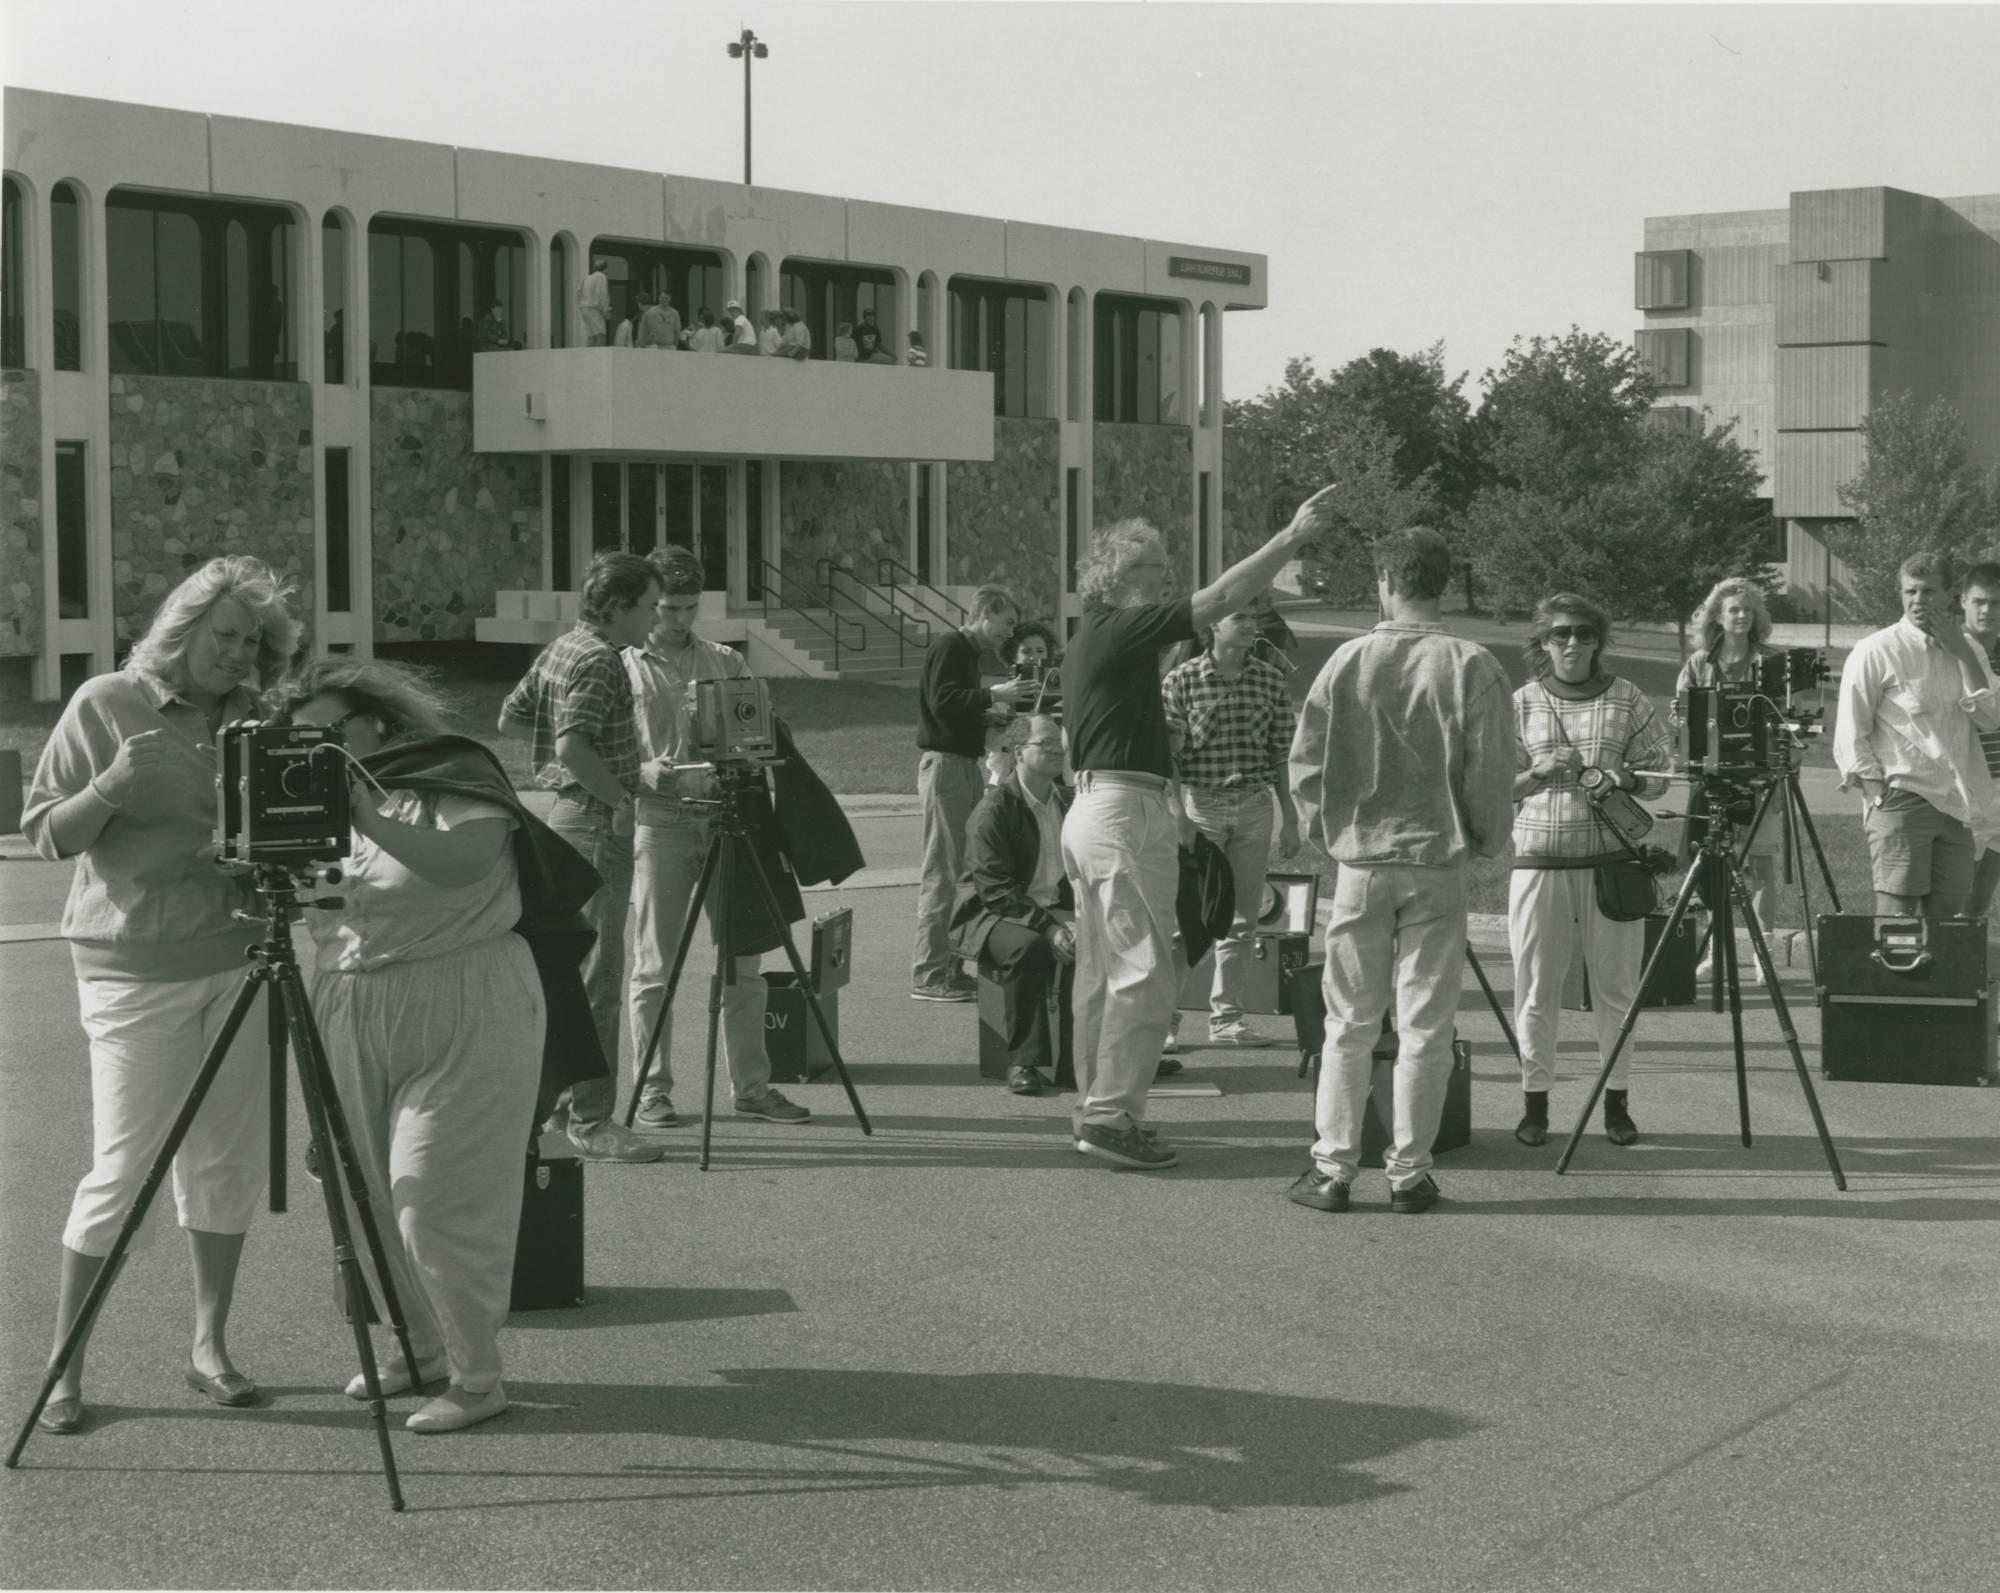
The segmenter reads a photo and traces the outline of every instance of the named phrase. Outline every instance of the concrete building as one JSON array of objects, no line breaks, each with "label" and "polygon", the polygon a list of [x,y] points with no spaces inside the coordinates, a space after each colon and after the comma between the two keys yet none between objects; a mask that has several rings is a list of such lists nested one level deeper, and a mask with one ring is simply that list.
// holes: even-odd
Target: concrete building
[{"label": "concrete building", "polygon": [[[1161,526],[1187,581],[1203,581],[1224,558],[1222,312],[1265,306],[1266,260],[1253,253],[9,88],[5,92],[4,437],[0,437],[0,691],[46,697],[114,663],[185,569],[222,550],[252,551],[293,572],[316,648],[553,636],[573,613],[573,586],[594,548],[687,544],[709,571],[708,627],[773,672],[895,674],[981,580],[1011,584],[1031,617],[1073,616],[1076,562],[1095,519],[1141,513]],[[803,315],[813,343],[809,361],[586,344],[578,291],[601,260],[614,325],[663,292],[686,325],[739,299],[752,317],[783,306]],[[878,326],[889,364],[835,360],[839,326]],[[930,351],[927,369],[902,362],[912,329]]]},{"label": "concrete building", "polygon": [[1941,396],[1958,408],[1977,464],[2000,462],[2000,194],[1942,200],[1887,187],[1794,192],[1786,209],[1647,218],[1636,264],[1635,307],[1645,315],[1636,348],[1661,383],[1657,417],[1665,424],[1736,420],[1738,439],[1760,456],[1775,515],[1784,526],[1783,568],[1786,585],[1803,615],[1845,617],[1846,573],[1816,533],[1820,523],[1849,517],[1836,491],[1861,468],[1860,421],[1881,396],[1910,390],[1924,403]]}]

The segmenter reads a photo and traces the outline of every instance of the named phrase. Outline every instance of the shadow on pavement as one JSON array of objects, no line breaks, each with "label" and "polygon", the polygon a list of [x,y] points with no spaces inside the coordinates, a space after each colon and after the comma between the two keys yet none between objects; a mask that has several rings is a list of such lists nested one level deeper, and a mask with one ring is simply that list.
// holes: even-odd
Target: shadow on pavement
[{"label": "shadow on pavement", "polygon": [[583,1308],[511,1313],[507,1325],[518,1330],[563,1330],[612,1328],[796,1313],[799,1308],[789,1292],[782,1289],[679,1288],[640,1286],[589,1286]]}]

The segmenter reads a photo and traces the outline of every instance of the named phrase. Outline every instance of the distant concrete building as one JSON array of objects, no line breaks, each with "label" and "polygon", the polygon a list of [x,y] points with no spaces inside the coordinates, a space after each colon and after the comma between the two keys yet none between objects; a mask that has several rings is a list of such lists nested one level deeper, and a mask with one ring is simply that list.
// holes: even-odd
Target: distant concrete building
[{"label": "distant concrete building", "polygon": [[[594,549],[685,544],[708,570],[707,626],[773,672],[896,674],[977,582],[1006,581],[1034,617],[1074,616],[1076,566],[1094,521],[1145,514],[1165,532],[1184,586],[1213,575],[1226,553],[1221,385],[1224,311],[1266,305],[1267,262],[1253,253],[10,88],[5,91],[5,230],[0,272],[0,695],[50,697],[121,657],[171,583],[217,551],[254,551],[295,575],[314,648],[553,636],[574,613],[574,585]],[[727,305],[799,310],[813,334],[810,362],[584,345],[577,290],[602,259],[616,323],[644,293],[667,293],[685,324]],[[834,361],[836,326],[873,320],[893,365]],[[897,359],[911,329],[932,353],[927,370]]]},{"label": "distant concrete building", "polygon": [[1848,518],[1836,490],[1861,468],[1860,422],[1879,396],[1909,390],[1925,402],[1943,396],[1963,418],[1973,459],[1983,467],[2000,460],[2000,194],[1940,200],[1888,187],[1793,192],[1788,209],[1648,218],[1636,263],[1637,352],[1661,384],[1655,417],[1663,424],[1690,423],[1705,409],[1713,422],[1736,420],[1736,437],[1758,455],[1785,544],[1773,554],[1801,611],[1816,617],[1846,617],[1847,575],[1817,535],[1822,522]]}]

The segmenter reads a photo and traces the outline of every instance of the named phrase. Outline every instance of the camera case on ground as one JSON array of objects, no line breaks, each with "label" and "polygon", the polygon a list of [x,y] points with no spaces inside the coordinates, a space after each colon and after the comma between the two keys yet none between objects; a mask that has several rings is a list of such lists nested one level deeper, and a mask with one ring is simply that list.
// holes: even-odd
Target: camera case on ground
[{"label": "camera case on ground", "polygon": [[1989,972],[1986,919],[1900,918],[1841,913],[1818,918],[1817,964],[1823,1076],[1828,1080],[1984,1087],[2000,1082],[2000,1056],[1996,1056],[1995,999]]},{"label": "camera case on ground", "polygon": [[[817,1076],[833,1065],[833,1057],[809,1009],[806,992],[798,983],[790,967],[762,973],[766,984],[765,1041],[772,1082],[801,1082]],[[837,1044],[839,1032],[838,991],[850,982],[853,922],[852,908],[843,908],[814,920],[807,977]]]}]

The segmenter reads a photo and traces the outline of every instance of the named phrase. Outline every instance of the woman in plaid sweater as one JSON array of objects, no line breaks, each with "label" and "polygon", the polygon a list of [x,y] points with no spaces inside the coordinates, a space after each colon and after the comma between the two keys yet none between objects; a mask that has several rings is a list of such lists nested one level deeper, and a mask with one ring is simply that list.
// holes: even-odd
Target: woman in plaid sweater
[{"label": "woman in plaid sweater", "polygon": [[[1525,1145],[1542,1145],[1547,1137],[1549,1091],[1554,1083],[1561,987],[1579,933],[1589,978],[1600,1061],[1607,1057],[1638,991],[1644,940],[1644,921],[1614,922],[1598,911],[1594,888],[1594,867],[1627,856],[1616,836],[1596,816],[1578,776],[1586,769],[1604,769],[1622,789],[1655,798],[1665,790],[1664,779],[1642,779],[1630,771],[1666,768],[1671,754],[1670,732],[1644,693],[1601,667],[1610,632],[1604,611],[1583,597],[1559,592],[1539,604],[1524,653],[1530,679],[1515,695],[1519,750],[1508,923],[1515,968],[1516,1025],[1523,1056],[1524,1113],[1515,1135]],[[1613,1070],[1604,1099],[1604,1127],[1613,1144],[1630,1145],[1639,1137],[1628,1106],[1629,1045]]]}]

